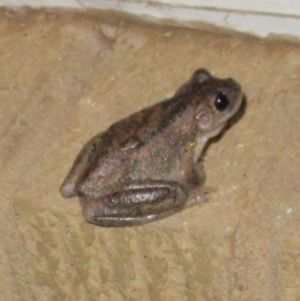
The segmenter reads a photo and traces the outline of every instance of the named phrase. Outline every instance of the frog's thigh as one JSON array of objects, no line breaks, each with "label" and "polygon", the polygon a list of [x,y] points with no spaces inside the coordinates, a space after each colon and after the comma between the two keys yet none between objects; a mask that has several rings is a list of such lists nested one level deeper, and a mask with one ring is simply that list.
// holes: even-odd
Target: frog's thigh
[{"label": "frog's thigh", "polygon": [[86,220],[92,223],[104,226],[129,226],[141,224],[160,219],[179,211],[182,210],[188,197],[188,192],[185,185],[174,181],[154,180],[147,179],[147,180],[132,181],[121,186],[116,184],[118,189],[108,194],[100,196],[94,199],[81,199],[82,213]]}]

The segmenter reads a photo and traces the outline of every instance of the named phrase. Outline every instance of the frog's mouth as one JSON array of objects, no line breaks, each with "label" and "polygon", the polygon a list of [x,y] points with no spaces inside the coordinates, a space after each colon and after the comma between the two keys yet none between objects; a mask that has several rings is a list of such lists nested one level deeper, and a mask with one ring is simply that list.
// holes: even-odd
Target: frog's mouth
[{"label": "frog's mouth", "polygon": [[218,125],[215,129],[210,130],[206,132],[205,131],[200,133],[199,134],[197,138],[196,136],[196,144],[194,156],[194,162],[197,162],[199,159],[208,140],[216,136],[221,133],[224,128],[226,127],[226,123],[229,121],[227,120]]},{"label": "frog's mouth", "polygon": [[212,138],[218,135],[222,132],[223,129],[225,129],[228,123],[228,120],[225,121],[221,123],[216,127],[215,128],[203,133],[202,134],[202,139],[206,140],[205,141],[205,143],[211,138]]}]

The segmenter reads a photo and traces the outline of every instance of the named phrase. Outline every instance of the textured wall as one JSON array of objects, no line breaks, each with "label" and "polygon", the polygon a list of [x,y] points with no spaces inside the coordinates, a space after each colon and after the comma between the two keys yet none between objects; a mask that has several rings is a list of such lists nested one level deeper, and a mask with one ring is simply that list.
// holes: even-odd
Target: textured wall
[{"label": "textured wall", "polygon": [[[299,179],[300,157],[300,105],[299,101],[300,77],[300,49],[298,45],[168,27],[157,27],[127,21],[118,16],[95,15],[24,10],[18,12],[1,9],[0,14],[0,110],[1,116],[0,173],[1,200],[0,285],[0,300],[234,300],[295,301],[300,299],[299,229],[300,225]],[[219,77],[234,77],[242,84],[248,100],[246,114],[218,142],[210,146],[205,161],[208,186],[217,187],[216,191],[209,194],[209,202],[185,211],[162,221],[139,227],[115,229],[100,228],[86,223],[81,216],[78,199],[64,200],[57,191],[75,156],[85,141],[120,118],[169,96],[199,67],[205,67]]]}]

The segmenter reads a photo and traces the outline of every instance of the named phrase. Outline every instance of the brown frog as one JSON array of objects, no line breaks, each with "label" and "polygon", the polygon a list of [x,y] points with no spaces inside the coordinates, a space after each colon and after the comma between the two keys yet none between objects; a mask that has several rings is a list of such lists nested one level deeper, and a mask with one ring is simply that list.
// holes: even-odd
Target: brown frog
[{"label": "brown frog", "polygon": [[206,69],[199,69],[193,75],[189,81],[179,88],[173,97],[131,115],[112,125],[108,129],[92,138],[81,150],[60,189],[62,196],[69,198],[75,196],[79,196],[84,218],[89,222],[97,225],[114,227],[140,225],[169,216],[195,203],[197,198],[190,198],[204,183],[204,173],[201,158],[203,149],[209,139],[219,134],[229,120],[238,110],[241,106],[242,100],[242,91],[240,85],[232,79],[221,79],[213,77]]}]

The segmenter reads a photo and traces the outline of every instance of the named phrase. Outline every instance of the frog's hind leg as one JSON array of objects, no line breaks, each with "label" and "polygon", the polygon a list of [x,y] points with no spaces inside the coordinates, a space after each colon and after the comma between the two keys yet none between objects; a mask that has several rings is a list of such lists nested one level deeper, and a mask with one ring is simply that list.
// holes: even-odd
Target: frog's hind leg
[{"label": "frog's hind leg", "polygon": [[186,185],[173,181],[154,180],[146,179],[132,182],[120,185],[116,183],[114,188],[113,186],[110,192],[95,198],[83,197],[80,198],[83,215],[88,222],[107,227],[118,227],[139,225],[164,218],[182,210],[188,198],[188,190]]},{"label": "frog's hind leg", "polygon": [[87,165],[92,165],[92,160],[94,160],[96,154],[97,154],[96,150],[98,146],[101,142],[101,137],[104,133],[99,133],[89,141],[85,145],[77,156],[76,160],[74,162],[72,167],[60,188],[60,192],[62,196],[66,198],[70,198],[78,195],[76,187],[84,175],[86,171]]}]

